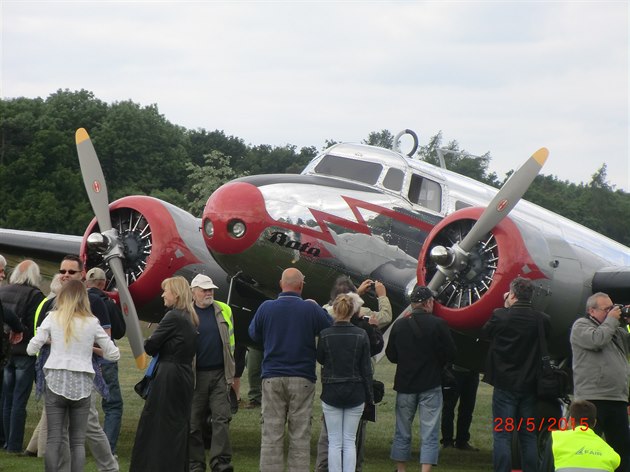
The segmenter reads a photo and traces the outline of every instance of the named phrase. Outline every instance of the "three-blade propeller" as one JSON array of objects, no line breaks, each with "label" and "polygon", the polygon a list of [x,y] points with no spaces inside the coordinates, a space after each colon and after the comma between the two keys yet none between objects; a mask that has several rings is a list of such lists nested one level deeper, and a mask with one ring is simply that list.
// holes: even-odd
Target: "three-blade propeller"
[{"label": "three-blade propeller", "polygon": [[119,297],[127,328],[126,333],[138,368],[143,369],[147,366],[147,357],[144,351],[144,341],[134,303],[130,294],[122,263],[123,255],[123,247],[117,230],[112,228],[107,189],[103,172],[93,145],[86,129],[81,128],[76,131],[75,138],[83,180],[93,210],[101,231],[100,235],[89,235],[101,240],[101,252],[105,261],[109,266],[114,276],[119,293]]},{"label": "three-blade propeller", "polygon": [[427,286],[436,292],[442,287],[445,281],[465,269],[468,263],[471,249],[488,233],[505,218],[523,196],[543,166],[549,154],[547,148],[541,148],[532,155],[507,181],[486,208],[478,220],[460,243],[456,243],[451,247],[436,246],[431,252],[431,259],[437,264],[437,270]]}]

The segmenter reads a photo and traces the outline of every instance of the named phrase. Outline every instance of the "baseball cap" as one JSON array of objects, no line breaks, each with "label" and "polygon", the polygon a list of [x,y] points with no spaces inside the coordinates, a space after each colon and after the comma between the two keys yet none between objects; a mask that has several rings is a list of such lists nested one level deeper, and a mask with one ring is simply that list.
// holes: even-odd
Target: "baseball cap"
[{"label": "baseball cap", "polygon": [[436,293],[432,290],[425,286],[416,286],[413,290],[410,296],[410,301],[414,303],[418,303],[423,302],[431,298],[436,296]]},{"label": "baseball cap", "polygon": [[199,287],[203,289],[219,289],[213,282],[211,278],[203,274],[199,274],[194,277],[191,283],[191,288]]},{"label": "baseball cap", "polygon": [[106,280],[106,275],[104,271],[100,268],[96,267],[94,267],[87,272],[86,276],[86,280]]}]

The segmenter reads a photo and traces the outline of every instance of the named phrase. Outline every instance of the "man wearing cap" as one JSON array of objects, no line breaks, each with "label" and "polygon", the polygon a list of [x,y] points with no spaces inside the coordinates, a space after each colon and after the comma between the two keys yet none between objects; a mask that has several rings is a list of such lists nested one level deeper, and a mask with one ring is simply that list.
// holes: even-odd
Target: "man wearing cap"
[{"label": "man wearing cap", "polygon": [[[118,361],[108,361],[101,358],[100,362],[103,378],[109,389],[109,397],[103,397],[101,403],[104,415],[103,430],[108,439],[112,453],[116,456],[116,450],[117,442],[121,427],[121,423],[123,411],[123,401],[119,382],[118,367]],[[121,316],[119,307],[104,291],[106,284],[106,273],[100,268],[96,267],[89,270],[86,275],[86,285],[88,289],[88,294],[93,294],[97,296],[102,300],[106,307],[109,315],[110,321],[113,324],[115,317]]]},{"label": "man wearing cap", "polygon": [[232,471],[233,467],[231,463],[232,455],[229,433],[229,423],[231,419],[229,394],[235,373],[233,320],[230,306],[214,299],[214,290],[218,288],[209,276],[199,274],[190,282],[195,309],[199,318],[196,363],[196,382],[192,403],[189,448],[190,472],[202,472],[206,470],[206,464],[203,437],[203,432],[209,412],[212,420],[212,430],[209,465],[212,472]]},{"label": "man wearing cap", "polygon": [[386,350],[387,358],[393,363],[397,364],[393,389],[397,391],[396,404],[396,425],[390,456],[396,463],[398,472],[406,471],[406,462],[411,459],[411,451],[412,425],[416,410],[420,409],[421,438],[420,462],[422,466],[422,472],[429,472],[438,461],[440,420],[443,400],[441,386],[441,373],[445,365],[454,359],[456,351],[455,345],[446,322],[440,318],[433,316],[434,294],[427,286],[416,286],[410,297],[412,311],[410,316],[397,319],[392,328]]}]

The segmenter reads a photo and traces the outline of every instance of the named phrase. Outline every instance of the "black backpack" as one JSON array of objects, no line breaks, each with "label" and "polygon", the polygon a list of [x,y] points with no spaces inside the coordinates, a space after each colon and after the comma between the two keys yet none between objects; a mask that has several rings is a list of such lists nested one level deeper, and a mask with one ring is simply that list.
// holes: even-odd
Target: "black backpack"
[{"label": "black backpack", "polygon": [[107,308],[110,319],[112,338],[118,340],[124,337],[126,332],[126,323],[120,307],[103,291],[99,291],[99,295],[105,304]]}]

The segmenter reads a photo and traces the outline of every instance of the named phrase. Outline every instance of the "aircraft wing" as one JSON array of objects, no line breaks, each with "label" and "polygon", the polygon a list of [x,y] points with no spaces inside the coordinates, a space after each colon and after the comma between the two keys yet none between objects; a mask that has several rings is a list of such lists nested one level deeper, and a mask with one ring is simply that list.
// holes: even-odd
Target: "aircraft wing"
[{"label": "aircraft wing", "polygon": [[40,258],[57,262],[66,255],[71,254],[79,255],[82,240],[81,236],[37,232],[7,229],[0,228],[0,254],[6,255],[11,254],[20,257],[31,257],[36,256]]}]

